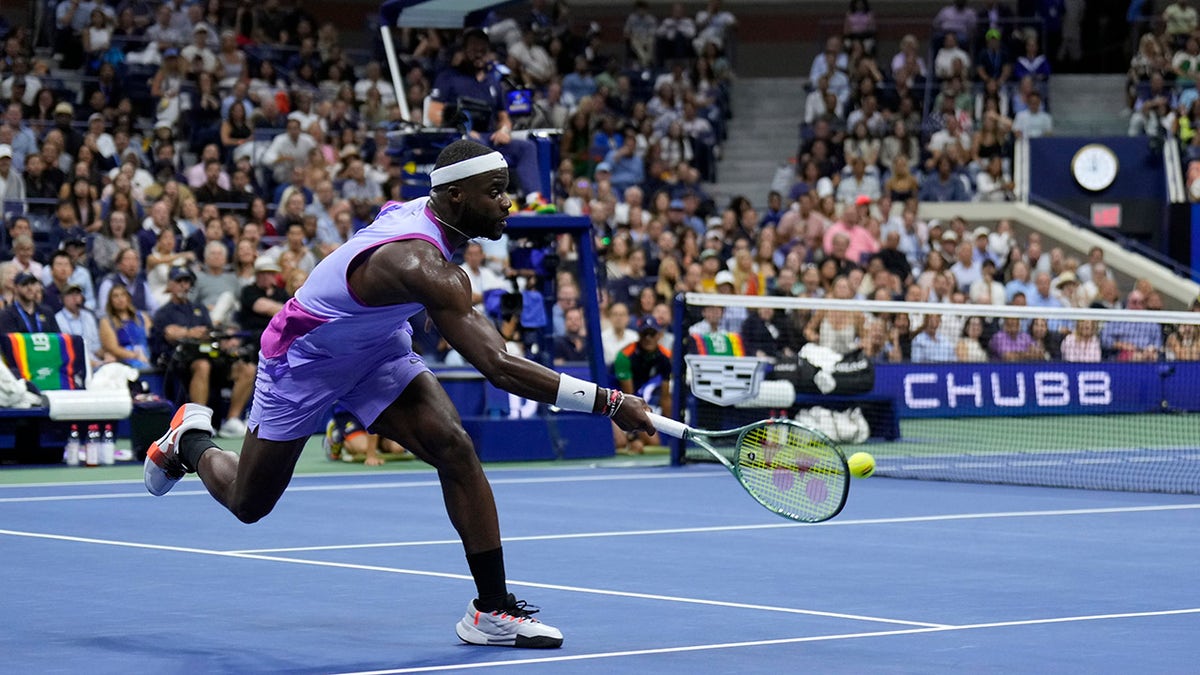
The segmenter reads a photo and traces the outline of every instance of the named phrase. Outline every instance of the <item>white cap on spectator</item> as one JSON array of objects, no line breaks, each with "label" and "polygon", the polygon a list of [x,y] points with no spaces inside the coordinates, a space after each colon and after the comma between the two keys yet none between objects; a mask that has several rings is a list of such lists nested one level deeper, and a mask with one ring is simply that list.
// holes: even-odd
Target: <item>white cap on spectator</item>
[{"label": "white cap on spectator", "polygon": [[817,182],[816,187],[816,191],[819,198],[822,198],[834,195],[835,193],[834,187],[831,179],[827,177],[822,177]]},{"label": "white cap on spectator", "polygon": [[253,266],[255,273],[263,272],[266,273],[274,273],[278,274],[282,271],[280,266],[274,258],[265,255],[261,255],[256,258]]},{"label": "white cap on spectator", "polygon": [[990,231],[985,227],[981,226],[976,228],[973,232],[973,237],[977,238],[982,236],[983,237],[987,237],[990,235]]},{"label": "white cap on spectator", "polygon": [[1064,285],[1070,283],[1079,283],[1078,278],[1072,271],[1063,271],[1054,281],[1053,286],[1056,288],[1060,288]]},{"label": "white cap on spectator", "polygon": [[298,111],[294,111],[287,115],[287,121],[296,121],[302,125],[305,121],[306,118],[304,114]]},{"label": "white cap on spectator", "polygon": [[723,221],[721,217],[713,215],[707,218],[706,223],[707,228],[719,228],[723,225]]},{"label": "white cap on spectator", "polygon": [[957,241],[958,237],[956,232],[951,229],[947,229],[941,236],[941,241]]},{"label": "white cap on spectator", "polygon": [[209,26],[205,23],[201,22],[194,25],[193,29],[193,33],[206,32],[210,32]]},{"label": "white cap on spectator", "polygon": [[7,144],[0,144],[0,158],[12,158],[13,155],[13,151],[11,146]]},{"label": "white cap on spectator", "polygon": [[725,284],[735,285],[733,273],[727,270],[722,270],[716,274],[714,279],[716,287]]}]

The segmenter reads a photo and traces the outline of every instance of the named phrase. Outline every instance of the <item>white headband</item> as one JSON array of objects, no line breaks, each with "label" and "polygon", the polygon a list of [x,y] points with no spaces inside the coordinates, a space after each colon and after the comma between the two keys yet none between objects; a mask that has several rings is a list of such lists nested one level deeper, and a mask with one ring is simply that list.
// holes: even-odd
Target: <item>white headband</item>
[{"label": "white headband", "polygon": [[483,155],[474,157],[433,170],[430,175],[431,181],[431,187],[435,187],[499,169],[506,169],[508,165],[500,153],[494,151]]}]

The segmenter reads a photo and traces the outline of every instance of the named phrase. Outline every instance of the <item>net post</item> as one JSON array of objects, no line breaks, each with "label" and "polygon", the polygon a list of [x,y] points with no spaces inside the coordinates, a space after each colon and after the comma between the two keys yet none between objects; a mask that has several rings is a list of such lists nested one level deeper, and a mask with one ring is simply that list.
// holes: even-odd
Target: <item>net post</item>
[{"label": "net post", "polygon": [[[680,419],[684,419],[684,364],[683,360],[686,335],[685,315],[686,303],[684,294],[680,293],[675,296],[672,323],[674,342],[672,356],[672,410],[676,411],[676,416]],[[683,464],[683,453],[686,442],[682,439],[671,438],[669,442],[671,451],[671,464],[677,466]]]}]

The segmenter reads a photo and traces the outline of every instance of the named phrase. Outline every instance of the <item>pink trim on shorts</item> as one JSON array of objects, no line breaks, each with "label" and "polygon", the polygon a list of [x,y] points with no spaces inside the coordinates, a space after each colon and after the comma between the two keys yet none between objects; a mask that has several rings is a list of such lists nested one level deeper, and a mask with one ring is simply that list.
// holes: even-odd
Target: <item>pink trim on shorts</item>
[{"label": "pink trim on shorts", "polygon": [[294,297],[287,301],[282,309],[269,323],[261,338],[261,354],[269,358],[274,358],[283,355],[295,340],[329,321],[314,315],[301,305]]}]

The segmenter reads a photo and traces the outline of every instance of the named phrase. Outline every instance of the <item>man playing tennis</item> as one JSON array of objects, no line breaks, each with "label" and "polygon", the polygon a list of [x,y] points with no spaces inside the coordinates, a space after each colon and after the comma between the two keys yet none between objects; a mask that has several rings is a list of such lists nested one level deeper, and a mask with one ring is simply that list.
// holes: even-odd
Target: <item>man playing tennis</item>
[{"label": "man playing tennis", "polygon": [[505,193],[509,175],[502,155],[474,141],[460,140],[441,151],[431,175],[431,197],[386,205],[373,223],[323,259],[297,293],[271,321],[263,335],[254,395],[241,456],[212,445],[212,410],[190,402],[177,411],[166,434],[150,447],[145,463],[145,484],[153,495],[164,495],[188,472],[197,472],[210,493],[242,522],[253,523],[268,515],[285,490],[305,444],[337,401],[373,431],[398,442],[438,470],[449,518],[461,537],[478,593],[455,630],[469,644],[542,648],[562,646],[562,632],[531,617],[536,610],[507,592],[497,512],[491,489],[470,440],[449,397],[412,347],[409,318],[424,307],[444,338],[495,385],[517,395],[571,410],[606,414],[625,430],[654,432],[644,400],[558,373],[507,353],[503,339],[486,318],[473,310],[470,283],[464,271],[450,261],[453,251],[475,237],[500,238],[512,203]]}]

